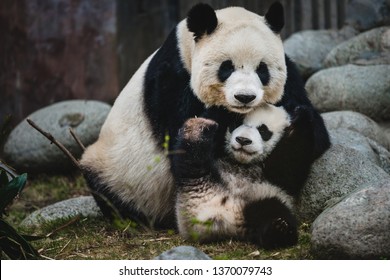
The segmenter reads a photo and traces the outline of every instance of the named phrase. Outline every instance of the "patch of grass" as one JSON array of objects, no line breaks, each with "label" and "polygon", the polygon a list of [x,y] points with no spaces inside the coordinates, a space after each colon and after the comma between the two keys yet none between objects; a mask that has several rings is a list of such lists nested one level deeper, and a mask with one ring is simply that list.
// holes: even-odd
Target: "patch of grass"
[{"label": "patch of grass", "polygon": [[[152,259],[165,251],[177,246],[188,245],[196,247],[204,252],[214,259],[241,259],[245,260],[260,259],[311,259],[309,225],[303,224],[300,229],[300,236],[298,245],[287,249],[267,251],[260,249],[249,243],[230,240],[223,242],[204,244],[184,240],[174,231],[157,231],[142,229],[135,229],[132,225],[117,227],[111,224],[102,218],[72,218],[45,224],[40,230],[40,234],[48,237],[32,242],[33,245],[44,258],[57,259],[108,259],[127,259],[131,260],[142,259]],[[15,202],[9,210],[9,215],[7,219],[14,221],[16,225],[30,213],[37,209],[61,200],[82,195],[90,195],[82,176],[65,177],[61,176],[41,176],[29,181],[19,200]],[[24,229],[20,229],[30,234],[34,233]]]},{"label": "patch of grass", "polygon": [[[47,238],[33,242],[33,244],[38,251],[44,258],[63,259],[85,259],[90,260],[127,259],[129,260],[152,259],[165,251],[177,246],[186,245],[197,247],[214,259],[230,259],[245,260],[268,259],[310,259],[308,243],[302,243],[294,247],[281,250],[266,251],[258,248],[252,244],[236,241],[229,241],[206,244],[185,241],[177,234],[170,231],[141,231],[128,233],[127,231],[119,230],[113,227],[105,219],[91,219],[83,218],[57,232],[55,227],[62,227],[58,222],[51,225],[46,225],[45,229],[47,233],[56,232]],[[304,242],[306,238],[302,238]]]},{"label": "patch of grass", "polygon": [[36,210],[59,201],[82,195],[90,195],[83,177],[79,175],[67,176],[57,176],[41,175],[28,180],[24,190],[19,197],[13,204],[8,219],[11,223],[16,224],[20,223],[27,215]]}]

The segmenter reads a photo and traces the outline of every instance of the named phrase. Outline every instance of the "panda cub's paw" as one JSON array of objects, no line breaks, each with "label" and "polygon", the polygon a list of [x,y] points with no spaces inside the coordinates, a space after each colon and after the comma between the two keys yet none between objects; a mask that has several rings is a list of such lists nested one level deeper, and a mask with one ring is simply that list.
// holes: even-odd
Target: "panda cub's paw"
[{"label": "panda cub's paw", "polygon": [[207,141],[213,138],[218,128],[218,123],[212,120],[204,118],[189,118],[184,124],[182,129],[180,133],[183,139],[189,142],[202,142]]}]

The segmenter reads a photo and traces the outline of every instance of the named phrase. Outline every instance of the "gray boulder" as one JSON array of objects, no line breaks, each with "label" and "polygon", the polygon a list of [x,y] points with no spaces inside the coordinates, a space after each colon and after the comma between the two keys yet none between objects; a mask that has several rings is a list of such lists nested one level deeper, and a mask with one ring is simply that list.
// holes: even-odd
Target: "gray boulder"
[{"label": "gray boulder", "polygon": [[56,203],[35,211],[32,213],[22,221],[21,226],[26,227],[30,227],[37,228],[44,224],[52,222],[58,220],[69,219],[76,216],[89,217],[93,218],[103,216],[93,197],[91,196],[81,196],[79,197],[73,198],[62,201]]},{"label": "gray boulder", "polygon": [[364,157],[380,167],[390,175],[390,152],[386,149],[370,138],[366,137],[359,133],[348,129],[342,128],[328,130],[333,144],[338,144],[345,147],[353,149],[358,152]]},{"label": "gray boulder", "polygon": [[387,26],[370,30],[339,44],[329,52],[324,61],[324,65],[327,67],[341,66],[347,64],[369,65],[374,64],[390,64],[390,27]]},{"label": "gray boulder", "polygon": [[296,63],[302,77],[306,79],[314,73],[324,68],[323,61],[329,52],[336,46],[342,42],[350,38],[357,33],[354,29],[347,27],[339,31],[335,30],[308,30],[295,33],[284,41],[284,46],[286,54]]},{"label": "gray boulder", "polygon": [[[378,123],[381,129],[383,129],[383,132],[388,142],[390,143],[390,121],[386,121],[388,122],[384,122]],[[387,149],[390,150],[390,148]]]},{"label": "gray boulder", "polygon": [[180,246],[172,249],[163,253],[155,258],[155,260],[211,260],[211,258],[207,255],[201,251],[194,247],[190,246]]},{"label": "gray boulder", "polygon": [[320,111],[324,112],[344,110],[350,110],[359,112],[377,121],[390,120],[390,65],[357,66],[355,65],[347,65],[326,69],[318,72],[309,78],[306,84],[306,88],[309,96],[313,103]]},{"label": "gray boulder", "polygon": [[[311,173],[304,187],[299,201],[297,204],[298,217],[303,221],[311,223],[330,203],[350,193],[354,190],[366,184],[374,184],[385,181],[390,181],[390,175],[383,170],[377,163],[378,157],[369,148],[369,143],[356,144],[359,140],[356,135],[350,136],[348,140],[343,140],[345,133],[334,132],[330,131],[332,146],[326,153],[313,164]],[[362,135],[360,139],[363,142],[366,138]]]},{"label": "gray boulder", "polygon": [[[81,155],[82,150],[78,145],[69,132],[69,128],[72,128],[85,146],[89,145],[95,141],[99,135],[100,129],[110,110],[111,106],[107,104],[97,101],[72,100],[57,103],[39,110],[35,112],[28,117],[44,130],[49,133],[60,142],[77,158]],[[62,151],[28,124],[25,119],[12,131],[5,144],[4,149],[4,154],[6,161],[20,172],[38,173],[45,172],[55,172],[60,173],[70,171],[73,167],[71,161],[66,157]]]},{"label": "gray boulder", "polygon": [[346,12],[346,23],[353,26],[359,30],[362,31],[368,30],[378,26],[386,25],[390,25],[390,2],[387,0],[350,0],[347,5]]},{"label": "gray boulder", "polygon": [[338,259],[342,258],[353,259],[369,259],[390,258],[390,180],[387,181],[369,184],[365,187],[359,189],[347,196],[338,203],[324,211],[314,222],[312,226],[312,250],[317,258],[325,258]]},{"label": "gray boulder", "polygon": [[323,113],[322,117],[328,130],[340,129],[341,128],[351,130],[359,133],[375,141],[382,146],[388,150],[390,150],[390,124],[389,127],[389,133],[386,133],[385,129],[373,120],[366,116],[360,113],[352,111],[336,111],[334,112]]}]

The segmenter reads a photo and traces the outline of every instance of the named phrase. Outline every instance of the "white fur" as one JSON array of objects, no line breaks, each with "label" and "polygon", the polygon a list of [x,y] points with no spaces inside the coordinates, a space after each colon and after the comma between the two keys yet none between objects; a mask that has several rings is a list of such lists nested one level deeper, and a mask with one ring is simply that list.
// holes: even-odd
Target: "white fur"
[{"label": "white fur", "polygon": [[97,142],[87,148],[81,160],[81,164],[99,173],[104,182],[109,186],[111,191],[119,195],[124,203],[132,201],[137,210],[140,210],[150,218],[152,223],[154,217],[162,217],[172,210],[173,182],[168,158],[161,152],[152,134],[152,130],[145,115],[143,108],[143,77],[152,55],[142,65],[119,95],[108,116],[102,128]]},{"label": "white fur", "polygon": [[[258,106],[263,100],[264,91],[263,90],[263,86],[259,78],[254,69],[238,69],[226,80],[225,87],[225,93],[227,102],[231,105],[232,110],[238,112],[242,112],[251,111],[253,107]],[[234,97],[238,94],[249,95],[257,96],[254,100],[247,104],[245,106]]]},{"label": "white fur", "polygon": [[[242,125],[238,127],[230,133],[229,131],[226,136],[226,144],[227,142],[226,150],[238,161],[242,163],[249,163],[255,160],[261,161],[272,151],[283,135],[285,128],[289,126],[290,120],[288,113],[281,107],[277,107],[270,104],[265,104],[250,113],[245,117]],[[263,124],[265,124],[272,133],[272,137],[267,141],[263,140],[257,128]],[[247,145],[242,145],[236,141],[237,137],[243,137],[252,141],[252,143]]]},{"label": "white fur", "polygon": [[176,214],[178,222],[178,228],[180,233],[184,238],[191,239],[203,242],[222,239],[228,237],[244,238],[246,233],[245,223],[243,213],[244,208],[248,203],[263,199],[272,198],[277,198],[290,209],[293,209],[293,198],[281,189],[267,182],[256,182],[243,176],[238,176],[229,170],[223,170],[226,164],[220,163],[221,175],[223,181],[219,185],[206,183],[202,186],[195,187],[191,190],[188,189],[178,195],[176,206]]},{"label": "white fur", "polygon": [[[275,102],[281,98],[286,75],[283,47],[281,39],[266,26],[263,17],[254,14],[240,8],[229,8],[217,11],[219,23],[217,30],[210,36],[195,44],[192,33],[187,30],[185,19],[178,25],[177,34],[180,54],[185,67],[191,75],[191,86],[197,97],[207,105],[221,105],[231,110],[243,113],[247,112],[248,108],[238,110],[234,109],[234,104],[225,97],[237,91],[246,90],[256,87],[257,98],[250,110],[264,101]],[[143,87],[144,75],[153,53],[141,66],[121,92],[111,110],[101,130],[98,140],[86,150],[81,159],[81,165],[85,168],[94,171],[113,193],[117,193],[124,203],[132,202],[136,209],[144,213],[153,223],[153,219],[163,217],[173,210],[174,189],[169,161],[159,148],[154,138],[143,107]],[[239,86],[229,86],[229,90],[218,84],[216,76],[219,66],[227,57],[232,58],[235,64],[243,66]],[[271,76],[270,83],[266,86],[262,87],[252,74],[261,60],[267,63]],[[261,91],[265,92],[261,98]]]},{"label": "white fur", "polygon": [[[240,113],[247,113],[265,102],[276,103],[282,96],[286,79],[286,68],[282,41],[279,36],[270,30],[263,17],[238,7],[232,7],[216,11],[218,22],[218,26],[214,32],[208,36],[204,36],[199,42],[195,43],[191,34],[187,29],[185,22],[181,22],[178,27],[178,38],[182,60],[186,68],[191,74],[191,87],[200,100],[207,104],[224,106],[230,110]],[[228,59],[232,60],[238,73],[232,76],[222,85],[217,77],[218,69],[222,62]],[[271,79],[267,85],[263,86],[255,71],[261,61],[267,64]],[[241,106],[233,96],[240,92],[250,92],[256,95],[256,99],[246,106]]]}]

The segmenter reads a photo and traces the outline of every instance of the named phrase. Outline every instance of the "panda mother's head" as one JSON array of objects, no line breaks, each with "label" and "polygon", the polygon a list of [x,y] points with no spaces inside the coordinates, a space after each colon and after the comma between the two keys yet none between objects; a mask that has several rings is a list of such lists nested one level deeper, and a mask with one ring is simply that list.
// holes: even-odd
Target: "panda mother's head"
[{"label": "panda mother's head", "polygon": [[265,104],[246,115],[242,123],[232,127],[230,127],[226,134],[226,141],[225,148],[228,154],[237,161],[241,163],[247,164],[264,160],[273,150],[284,135],[286,130],[290,125],[290,119],[289,114],[285,111],[283,107],[279,107],[269,104]]},{"label": "panda mother's head", "polygon": [[282,98],[286,77],[286,68],[283,45],[279,34],[284,24],[283,7],[278,3],[274,3],[264,17],[257,15],[242,8],[232,7],[214,11],[208,4],[198,4],[189,11],[187,19],[179,25],[178,33],[179,47],[184,65],[191,74],[191,86],[195,94],[207,107],[214,106],[222,106],[233,112],[245,114],[264,103],[276,103]]}]

